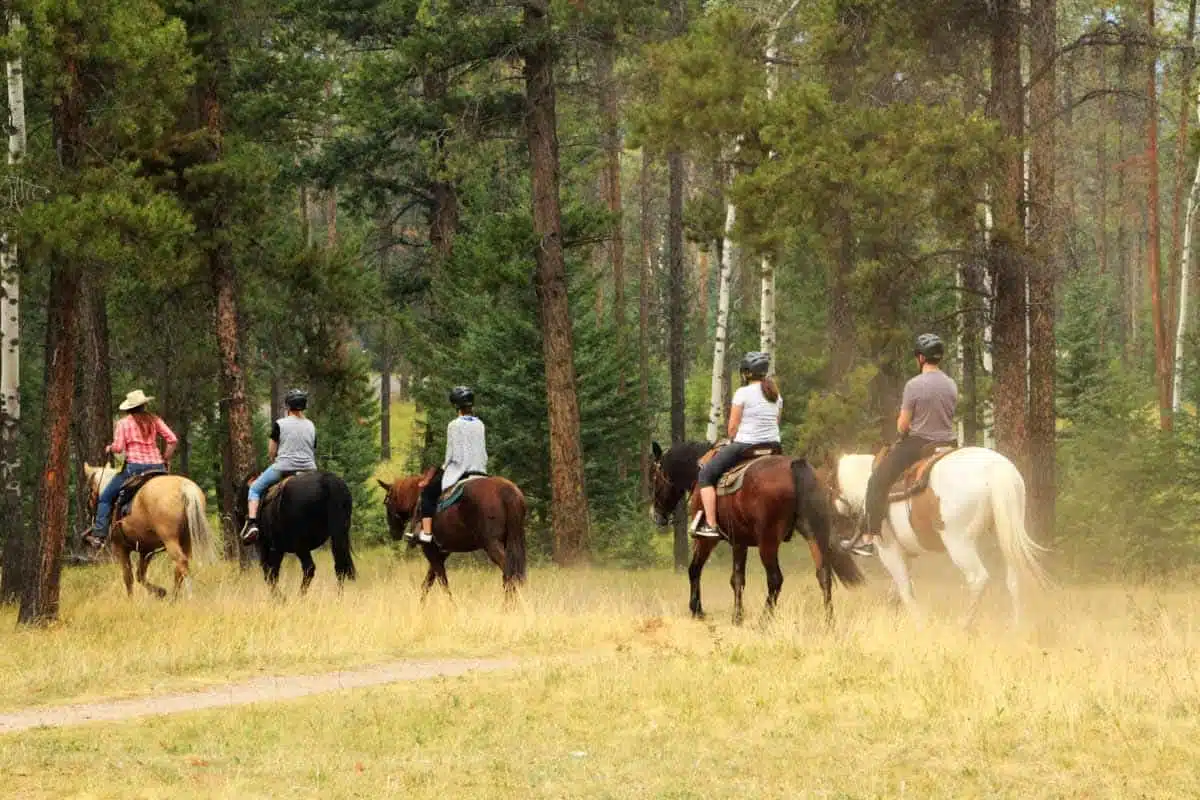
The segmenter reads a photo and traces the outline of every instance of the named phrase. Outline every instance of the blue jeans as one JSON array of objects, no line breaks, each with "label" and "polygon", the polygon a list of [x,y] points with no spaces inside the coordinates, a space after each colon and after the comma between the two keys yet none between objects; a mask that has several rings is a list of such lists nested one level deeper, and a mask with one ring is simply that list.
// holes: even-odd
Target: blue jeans
[{"label": "blue jeans", "polygon": [[130,477],[150,471],[162,471],[164,467],[163,463],[147,464],[126,462],[123,470],[111,479],[101,492],[98,499],[94,532],[97,538],[103,539],[107,536],[112,512],[112,508],[125,481]]},{"label": "blue jeans", "polygon": [[270,487],[282,479],[282,473],[273,465],[263,471],[255,480],[251,485],[248,491],[248,499],[252,501],[261,501],[262,497]]}]

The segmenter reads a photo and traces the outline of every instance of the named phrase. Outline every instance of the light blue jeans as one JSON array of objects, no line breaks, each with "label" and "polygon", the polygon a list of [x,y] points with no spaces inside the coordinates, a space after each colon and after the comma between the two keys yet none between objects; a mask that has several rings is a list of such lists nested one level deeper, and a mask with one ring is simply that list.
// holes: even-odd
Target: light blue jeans
[{"label": "light blue jeans", "polygon": [[273,485],[282,479],[282,474],[273,464],[262,472],[249,488],[248,499],[252,501],[261,501],[263,494]]},{"label": "light blue jeans", "polygon": [[163,463],[147,464],[126,462],[123,470],[111,479],[99,495],[93,535],[102,540],[107,536],[113,506],[124,483],[129,477],[149,471],[165,469]]}]

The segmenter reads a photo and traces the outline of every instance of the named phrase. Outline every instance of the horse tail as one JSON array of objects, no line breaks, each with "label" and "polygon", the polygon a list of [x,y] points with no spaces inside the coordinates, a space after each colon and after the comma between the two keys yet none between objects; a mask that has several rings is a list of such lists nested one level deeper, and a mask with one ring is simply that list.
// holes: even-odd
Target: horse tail
[{"label": "horse tail", "polygon": [[350,534],[353,500],[350,490],[343,480],[334,476],[329,476],[326,481],[326,502],[327,524],[336,575],[340,582],[347,579],[354,580],[357,574],[353,560]]},{"label": "horse tail", "polygon": [[998,541],[1008,570],[1019,578],[1043,588],[1050,586],[1051,581],[1038,559],[1038,552],[1047,550],[1034,541],[1027,532],[1025,525],[1026,494],[1024,481],[1020,473],[1011,462],[1005,460],[992,465],[989,475],[989,482],[993,521]]},{"label": "horse tail", "polygon": [[188,481],[182,484],[181,491],[184,505],[186,526],[191,547],[190,557],[199,565],[216,561],[213,539],[205,511],[206,507],[206,498],[203,491],[195,483]]},{"label": "horse tail", "polygon": [[501,488],[500,495],[505,517],[505,558],[503,571],[506,582],[524,583],[526,577],[526,548],[524,524],[526,513],[524,497],[517,487],[509,485]]},{"label": "horse tail", "polygon": [[865,577],[851,555],[832,544],[831,509],[811,467],[805,459],[794,459],[791,465],[795,489],[796,507],[794,527],[802,531],[806,525],[820,551],[823,563],[828,564],[841,583],[846,586],[856,586],[865,582]]}]

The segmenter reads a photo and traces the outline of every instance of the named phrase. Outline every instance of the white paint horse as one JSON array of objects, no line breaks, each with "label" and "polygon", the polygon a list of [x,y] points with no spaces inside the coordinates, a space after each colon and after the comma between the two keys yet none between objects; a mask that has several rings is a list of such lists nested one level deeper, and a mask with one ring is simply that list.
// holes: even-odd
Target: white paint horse
[{"label": "white paint horse", "polygon": [[[1047,586],[1050,582],[1038,560],[1038,551],[1046,550],[1031,539],[1024,525],[1026,498],[1025,484],[1019,471],[1011,461],[996,451],[978,447],[966,447],[949,453],[936,462],[930,471],[928,488],[920,495],[890,504],[878,548],[879,558],[893,579],[900,601],[919,621],[924,617],[915,601],[909,571],[910,558],[923,553],[944,551],[963,573],[970,591],[970,603],[963,622],[968,626],[973,621],[990,576],[977,551],[980,538],[989,530],[995,534],[1007,568],[1006,582],[1011,599],[1014,627],[1021,622],[1021,585]],[[857,520],[865,511],[865,494],[875,457],[869,454],[850,454],[838,459],[832,480],[835,510],[846,521]]]},{"label": "white paint horse", "polygon": [[[215,558],[212,538],[205,512],[206,500],[203,490],[187,477],[169,474],[150,479],[136,494],[129,513],[119,525],[113,525],[108,540],[115,556],[122,568],[127,593],[131,594],[134,580],[130,559],[133,552],[138,553],[137,581],[157,597],[165,597],[166,591],[148,582],[145,575],[151,559],[158,551],[165,550],[175,563],[175,594],[178,595],[189,575],[190,563],[213,562]],[[90,500],[93,510],[101,491],[119,472],[113,467],[95,467],[85,464],[84,471],[91,488]]]}]

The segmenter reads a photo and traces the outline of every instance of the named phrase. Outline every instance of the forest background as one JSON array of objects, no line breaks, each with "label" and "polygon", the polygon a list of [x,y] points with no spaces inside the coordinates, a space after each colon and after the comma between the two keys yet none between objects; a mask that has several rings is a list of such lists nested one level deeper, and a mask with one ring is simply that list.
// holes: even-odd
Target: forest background
[{"label": "forest background", "polygon": [[651,440],[715,439],[722,428],[742,351],[769,350],[786,402],[784,446],[816,460],[889,441],[915,334],[934,330],[951,344],[946,367],[959,382],[962,441],[996,446],[1019,463],[1029,485],[1031,525],[1064,571],[1146,575],[1193,566],[1200,555],[1195,287],[1192,229],[1200,186],[1194,1],[1115,4],[1045,0],[740,0],[733,2],[394,0],[30,0],[5,4],[9,154],[0,219],[4,297],[0,325],[2,597],[21,601],[24,622],[54,618],[62,559],[89,518],[81,464],[102,462],[118,397],[141,386],[182,440],[176,465],[208,490],[224,526],[227,557],[244,559],[228,526],[234,486],[264,463],[267,424],[289,386],[309,388],[323,464],[356,487],[356,541],[387,538],[375,475],[410,472],[441,459],[450,385],[471,384],[487,427],[492,470],[518,482],[529,498],[534,553],[565,565],[591,559],[641,566],[685,558],[687,537],[676,527],[671,555],[644,518]]}]

